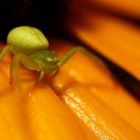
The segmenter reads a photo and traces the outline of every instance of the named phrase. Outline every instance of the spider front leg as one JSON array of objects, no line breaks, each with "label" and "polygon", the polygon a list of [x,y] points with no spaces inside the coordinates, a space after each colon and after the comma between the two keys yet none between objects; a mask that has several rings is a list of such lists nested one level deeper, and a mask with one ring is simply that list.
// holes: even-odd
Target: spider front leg
[{"label": "spider front leg", "polygon": [[79,51],[85,54],[91,58],[93,59],[97,59],[97,57],[96,57],[91,53],[84,48],[82,47],[75,47],[73,48],[61,58],[58,64],[60,66],[64,65],[77,51]]},{"label": "spider front leg", "polygon": [[66,63],[77,51],[81,49],[81,47],[75,47],[73,48],[69,51],[62,57],[58,63],[59,68],[60,67]]},{"label": "spider front leg", "polygon": [[21,86],[18,74],[18,70],[20,62],[22,64],[27,68],[31,70],[37,70],[38,66],[34,61],[35,60],[33,60],[28,56],[22,53],[19,53],[15,55],[14,56],[11,63],[10,70],[10,83],[12,84],[14,83],[16,87],[20,92],[21,90]]},{"label": "spider front leg", "polygon": [[84,48],[82,47],[75,47],[73,48],[61,58],[58,64],[59,68],[60,67],[66,63],[74,54],[78,51],[82,52],[84,54],[94,61],[98,63],[97,64],[102,68],[100,69],[104,69],[109,75],[112,75],[105,63],[100,59],[92,53]]},{"label": "spider front leg", "polygon": [[10,50],[11,46],[10,45],[6,45],[2,50],[0,53],[0,62],[4,57]]},{"label": "spider front leg", "polygon": [[17,71],[19,66],[20,61],[19,57],[20,59],[19,55],[15,55],[12,60],[10,67],[10,84],[14,84],[13,83],[15,84],[17,89],[20,90],[21,88],[20,89],[20,84],[18,75]]}]

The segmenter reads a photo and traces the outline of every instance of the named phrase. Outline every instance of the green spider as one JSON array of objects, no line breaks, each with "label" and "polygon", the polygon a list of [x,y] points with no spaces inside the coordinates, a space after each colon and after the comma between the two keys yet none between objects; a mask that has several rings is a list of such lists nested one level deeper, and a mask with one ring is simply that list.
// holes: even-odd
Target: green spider
[{"label": "green spider", "polygon": [[24,65],[28,69],[36,71],[40,73],[38,78],[37,82],[42,80],[45,74],[51,75],[52,74],[56,72],[61,66],[67,62],[74,53],[78,50],[83,50],[84,52],[88,52],[84,49],[80,47],[76,47],[72,49],[60,59],[58,57],[56,53],[56,52],[48,50],[48,46],[49,44],[47,39],[43,33],[39,30],[36,28],[28,26],[20,26],[15,28],[10,31],[7,37],[7,44],[3,49],[0,54],[0,62],[9,50],[10,51],[14,54],[11,64],[10,69],[10,83],[15,83],[15,85],[19,85],[18,75],[17,73],[18,67],[20,63]]}]

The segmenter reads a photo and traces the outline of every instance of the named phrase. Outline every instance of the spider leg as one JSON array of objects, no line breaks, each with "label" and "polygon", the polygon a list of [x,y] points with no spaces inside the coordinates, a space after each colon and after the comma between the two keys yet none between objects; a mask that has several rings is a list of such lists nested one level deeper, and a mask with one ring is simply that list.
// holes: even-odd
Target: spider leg
[{"label": "spider leg", "polygon": [[6,54],[7,54],[11,47],[10,45],[6,45],[2,50],[0,53],[0,62]]},{"label": "spider leg", "polygon": [[79,46],[77,47],[75,47],[73,48],[61,58],[58,64],[59,68],[60,67],[66,63],[77,51],[79,51],[86,55],[94,61],[97,62],[98,65],[108,73],[108,74],[112,76],[112,75],[105,63],[100,59],[92,53],[84,48]]},{"label": "spider leg", "polygon": [[77,51],[78,50],[76,46],[75,48],[72,49],[61,58],[58,64],[59,68],[60,67],[66,63]]},{"label": "spider leg", "polygon": [[[21,92],[22,90],[21,91],[21,86],[17,71],[20,63],[21,63],[27,68],[31,70],[35,70],[38,71],[38,66],[36,62],[28,56],[22,53],[19,53],[15,55],[12,60],[10,70],[10,83],[12,84],[14,83],[17,89],[17,90]],[[35,84],[41,80],[44,76],[44,71],[42,71],[41,70],[40,75],[36,83]]]},{"label": "spider leg", "polygon": [[43,78],[45,74],[44,71],[41,71],[39,76],[36,82],[36,83],[40,82]]},{"label": "spider leg", "polygon": [[95,56],[84,48],[82,47],[75,47],[73,48],[67,53],[63,56],[58,64],[60,66],[64,65],[77,51],[80,51],[85,54],[95,59]]},{"label": "spider leg", "polygon": [[17,72],[20,61],[19,62],[20,58],[19,60],[19,55],[15,55],[12,60],[10,68],[10,83],[13,84],[14,83],[17,89],[20,90],[21,90],[20,83],[18,76],[18,73]]}]

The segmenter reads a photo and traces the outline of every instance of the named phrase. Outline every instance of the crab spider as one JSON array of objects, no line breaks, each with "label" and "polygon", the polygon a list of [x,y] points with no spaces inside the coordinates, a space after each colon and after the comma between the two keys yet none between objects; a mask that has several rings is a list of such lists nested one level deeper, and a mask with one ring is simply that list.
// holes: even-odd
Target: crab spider
[{"label": "crab spider", "polygon": [[48,50],[48,46],[49,44],[47,39],[43,33],[38,29],[33,27],[27,26],[20,26],[15,28],[10,31],[7,37],[7,44],[3,49],[0,54],[0,62],[9,50],[10,51],[13,53],[13,57],[10,68],[10,83],[15,83],[15,85],[19,85],[18,75],[17,73],[18,67],[20,63],[24,65],[26,68],[39,72],[40,74],[38,78],[37,82],[42,80],[45,74],[49,74],[48,75],[55,73],[60,67],[66,63],[75,52],[79,50],[91,56],[90,53],[83,48],[81,47],[76,47],[72,49],[67,53],[60,59],[58,57],[55,51],[52,51]]}]

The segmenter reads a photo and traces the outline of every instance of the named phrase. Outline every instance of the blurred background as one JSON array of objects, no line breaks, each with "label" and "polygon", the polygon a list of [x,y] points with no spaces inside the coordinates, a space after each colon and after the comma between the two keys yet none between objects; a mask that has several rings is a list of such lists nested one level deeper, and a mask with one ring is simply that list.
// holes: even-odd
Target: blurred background
[{"label": "blurred background", "polygon": [[139,66],[140,58],[140,0],[119,0],[115,1],[109,0],[6,0],[2,0],[0,6],[0,37],[1,41],[6,41],[6,37],[8,32],[13,28],[17,26],[23,25],[27,25],[34,26],[42,30],[47,36],[60,38],[74,42],[83,45],[103,60],[118,79],[136,96],[140,99],[140,71],[140,64]]}]

